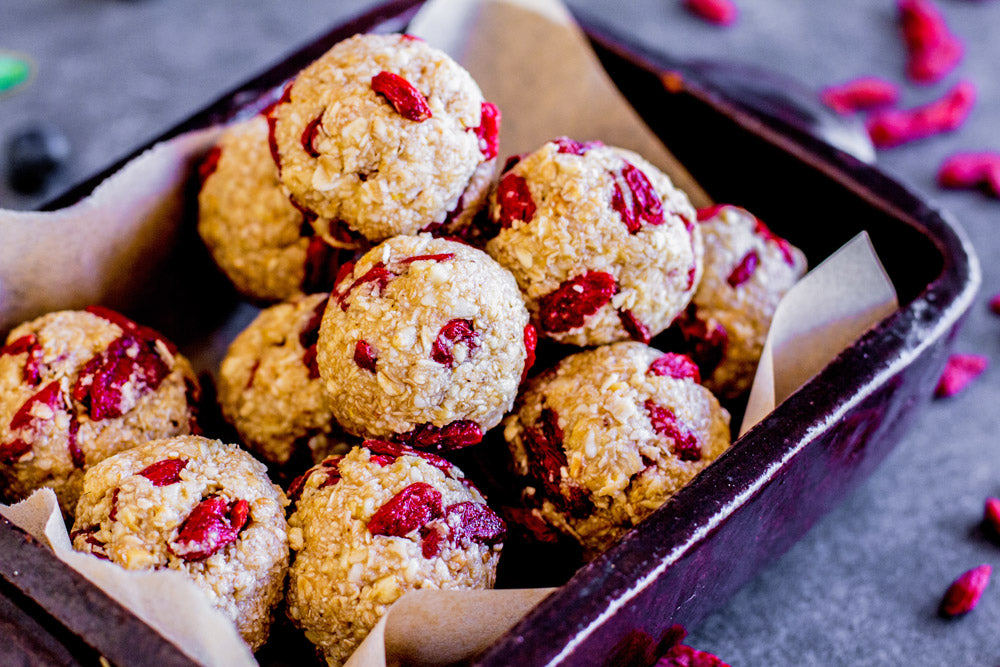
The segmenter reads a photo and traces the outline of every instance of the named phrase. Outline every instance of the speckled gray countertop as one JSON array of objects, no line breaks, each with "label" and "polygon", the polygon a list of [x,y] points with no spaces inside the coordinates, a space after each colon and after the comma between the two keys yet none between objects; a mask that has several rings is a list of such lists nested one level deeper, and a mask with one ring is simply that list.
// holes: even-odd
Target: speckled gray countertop
[{"label": "speckled gray countertop", "polygon": [[[1000,369],[993,368],[957,397],[932,403],[878,471],[791,550],[742,589],[729,603],[692,631],[687,643],[715,653],[734,665],[1000,665],[1000,579],[994,582],[973,614],[949,622],[936,617],[936,607],[945,588],[960,572],[984,562],[1000,566],[1000,546],[985,538],[978,527],[985,497],[1000,495]],[[38,71],[28,87],[0,98],[0,138],[28,123],[47,120],[64,130],[74,147],[71,163],[49,194],[101,168],[341,20],[378,3],[325,0],[210,2],[195,0],[1,0],[0,48],[28,55]],[[1000,250],[1000,203],[977,193],[940,191],[934,184],[935,168],[946,155],[959,150],[1000,150],[999,1],[938,0],[953,30],[967,42],[966,60],[942,83],[924,88],[904,83],[904,53],[898,33],[894,0],[736,0],[743,11],[737,25],[724,30],[698,21],[682,10],[680,0],[569,0],[569,5],[633,35],[641,44],[679,56],[721,56],[766,66],[794,76],[813,89],[862,75],[878,75],[903,83],[903,107],[931,100],[961,77],[976,82],[980,96],[969,122],[958,132],[878,153],[879,166],[952,213],[969,234],[983,263],[983,290],[955,343],[956,351],[981,353],[1000,360],[1000,319],[986,308],[990,295],[1000,289],[1000,267],[991,260]],[[17,196],[4,184],[0,186],[0,208],[31,208],[43,199]]]}]

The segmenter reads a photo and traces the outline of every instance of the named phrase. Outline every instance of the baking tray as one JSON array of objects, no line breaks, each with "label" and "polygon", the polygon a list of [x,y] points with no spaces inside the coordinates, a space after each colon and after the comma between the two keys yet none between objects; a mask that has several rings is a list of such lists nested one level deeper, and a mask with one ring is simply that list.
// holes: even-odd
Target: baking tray
[{"label": "baking tray", "polygon": [[[671,625],[694,626],[762,568],[787,549],[880,463],[902,436],[922,404],[929,399],[955,334],[979,284],[978,264],[966,238],[952,220],[882,173],[773,117],[755,113],[661,53],[651,53],[582,19],[582,23],[608,73],[647,123],[716,200],[744,205],[805,251],[813,266],[863,229],[867,231],[898,293],[901,308],[868,332],[740,439],[677,495],[602,556],[581,568],[475,661],[478,665],[607,664],[650,664],[670,637]],[[181,652],[19,530],[0,519],[0,626],[25,639],[1,650],[49,664],[94,664],[100,654],[115,664],[192,665]],[[357,32],[403,30],[422,3],[418,0],[396,0],[337,27],[124,158],[44,205],[43,210],[56,210],[78,201],[127,161],[155,143],[265,105],[279,85],[340,40]],[[263,663],[295,661],[265,648]],[[184,332],[167,326],[168,333],[183,342]],[[723,149],[730,159],[716,158]]]}]

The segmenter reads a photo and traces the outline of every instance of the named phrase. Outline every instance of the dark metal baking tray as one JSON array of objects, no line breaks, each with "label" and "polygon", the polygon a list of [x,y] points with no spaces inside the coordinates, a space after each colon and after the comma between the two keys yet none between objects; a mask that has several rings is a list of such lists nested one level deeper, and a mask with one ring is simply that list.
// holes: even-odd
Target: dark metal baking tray
[{"label": "dark metal baking tray", "polygon": [[[576,571],[568,581],[476,660],[481,665],[602,664],[647,664],[653,661],[673,624],[695,625],[763,567],[787,549],[875,468],[902,436],[922,404],[930,398],[952,340],[979,283],[978,264],[962,231],[944,214],[877,170],[773,118],[765,117],[733,101],[683,66],[583,23],[606,70],[646,122],[716,200],[745,205],[804,250],[814,265],[863,229],[867,231],[899,295],[901,309],[874,327],[734,444],[731,449],[607,553]],[[99,653],[115,664],[190,665],[182,653],[20,531],[0,519],[0,621],[13,632],[31,633],[40,638],[10,651],[44,663],[92,664]],[[159,141],[225,120],[246,109],[260,109],[280,84],[340,40],[357,32],[402,30],[422,3],[418,0],[396,0],[336,28],[109,167],[43,206],[54,211],[81,199],[129,159]],[[261,656],[267,662],[287,662],[273,649]],[[716,159],[720,149],[735,159]]]}]

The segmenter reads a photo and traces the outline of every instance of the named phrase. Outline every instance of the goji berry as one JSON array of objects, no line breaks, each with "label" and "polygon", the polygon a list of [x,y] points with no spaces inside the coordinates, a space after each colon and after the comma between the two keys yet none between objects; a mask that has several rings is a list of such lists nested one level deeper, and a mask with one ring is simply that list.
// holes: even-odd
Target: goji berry
[{"label": "goji berry", "polygon": [[952,583],[946,591],[939,608],[940,613],[944,616],[951,617],[967,613],[976,606],[989,582],[992,569],[989,564],[984,564],[965,572]]},{"label": "goji berry", "polygon": [[537,332],[534,326],[530,322],[525,325],[523,336],[523,342],[526,355],[524,366],[522,371],[521,382],[525,380],[529,371],[536,361]]},{"label": "goji berry", "polygon": [[322,127],[322,115],[320,115],[310,121],[306,126],[302,134],[300,142],[302,147],[309,156],[313,158],[317,158],[321,155],[314,145],[319,131]]},{"label": "goji berry", "polygon": [[973,380],[984,372],[988,364],[987,356],[968,354],[954,354],[949,356],[945,368],[940,377],[935,390],[935,396],[939,398],[952,396],[960,392]]},{"label": "goji berry", "polygon": [[365,340],[358,340],[355,346],[354,359],[357,366],[365,370],[375,373],[376,369],[377,354],[375,352],[373,347]]},{"label": "goji berry", "polygon": [[518,174],[508,173],[501,178],[498,184],[496,198],[500,209],[498,222],[502,228],[509,228],[516,221],[530,222],[535,214],[536,207],[531,195],[526,179]]},{"label": "goji berry", "polygon": [[472,320],[462,319],[453,319],[444,325],[433,343],[430,355],[435,362],[451,367],[454,362],[453,349],[456,344],[463,343],[467,345],[467,357],[471,357],[479,345],[480,335],[475,329]]},{"label": "goji berry", "polygon": [[751,278],[759,263],[759,256],[755,250],[751,250],[739,261],[728,276],[727,281],[732,288],[736,288]]},{"label": "goji berry", "polygon": [[868,132],[876,147],[887,148],[956,129],[966,120],[975,102],[977,91],[971,82],[961,81],[941,98],[923,106],[905,110],[885,110],[876,112],[868,119],[867,126]]},{"label": "goji berry", "polygon": [[218,146],[213,146],[206,154],[198,164],[198,173],[201,184],[204,184],[211,175],[216,171],[221,154],[221,148]]},{"label": "goji berry", "polygon": [[418,482],[409,485],[397,493],[374,513],[366,526],[372,535],[403,536],[419,528],[431,520],[443,516],[442,499],[441,492],[425,482]]},{"label": "goji berry", "polygon": [[723,26],[730,25],[735,22],[738,16],[738,10],[735,4],[730,0],[684,0],[684,4],[687,9],[697,16],[711,23]]},{"label": "goji berry", "polygon": [[603,142],[599,141],[579,142],[564,136],[560,136],[552,140],[557,146],[557,152],[566,154],[583,155],[590,149],[603,146]]},{"label": "goji berry", "polygon": [[176,458],[172,459],[166,459],[153,463],[137,473],[137,474],[146,478],[156,487],[160,487],[178,483],[180,480],[180,473],[186,466],[189,460],[185,459]]},{"label": "goji berry", "polygon": [[245,499],[229,502],[219,496],[213,496],[200,502],[178,528],[177,538],[167,545],[171,553],[186,561],[202,560],[211,556],[223,548],[236,541],[249,516],[249,504]]},{"label": "goji berry", "polygon": [[630,310],[619,310],[618,314],[621,324],[632,340],[644,343],[649,343],[651,337],[649,328],[643,323],[635,317],[634,313]]},{"label": "goji berry", "polygon": [[[630,233],[635,234],[641,229],[642,221],[655,225],[663,224],[664,220],[662,202],[645,173],[626,160],[621,170],[613,174],[614,182],[611,198],[611,207],[618,212]],[[629,195],[626,201],[626,191]]]},{"label": "goji berry", "polygon": [[464,448],[479,443],[482,439],[482,431],[479,425],[470,420],[456,420],[442,427],[438,427],[429,423],[421,424],[410,431],[396,436],[400,442],[416,449],[442,451]]},{"label": "goji berry", "polygon": [[1000,154],[988,152],[978,153],[957,153],[947,158],[942,164],[937,175],[938,182],[942,187],[951,188],[981,188],[987,191],[995,197],[1000,197]]},{"label": "goji berry", "polygon": [[371,87],[374,92],[385,97],[398,113],[408,120],[421,122],[432,117],[432,112],[424,95],[405,79],[394,73],[383,71],[373,77],[371,81]]},{"label": "goji berry", "polygon": [[949,30],[943,16],[930,0],[899,0],[898,4],[901,26],[908,53],[907,73],[912,80],[921,83],[931,83],[939,80],[955,68],[964,55],[964,48],[960,40]]},{"label": "goji berry", "polygon": [[824,103],[839,114],[845,115],[864,110],[868,110],[894,105],[899,97],[899,87],[894,83],[874,77],[863,77],[835,86],[828,87],[822,91],[821,98]]},{"label": "goji berry", "polygon": [[481,124],[473,130],[479,141],[480,151],[487,162],[497,157],[499,144],[499,128],[501,120],[501,112],[495,104],[485,101],[481,105]]},{"label": "goji berry", "polygon": [[700,384],[701,380],[699,369],[697,365],[686,355],[675,353],[665,353],[652,362],[649,367],[647,372],[651,373],[658,376],[664,376],[679,379],[691,378],[696,383]]},{"label": "goji berry", "polygon": [[682,461],[698,461],[701,457],[701,446],[696,435],[683,426],[678,420],[673,411],[656,403],[651,399],[647,399],[644,404],[653,428],[658,434],[671,439],[673,443],[671,449],[675,456]]},{"label": "goji berry", "polygon": [[562,480],[562,469],[567,468],[567,460],[563,445],[563,433],[558,423],[558,414],[550,408],[544,408],[534,426],[525,427],[522,437],[529,477],[539,485],[542,497],[549,500],[561,510],[576,516],[586,515],[592,507],[587,491],[571,480]]},{"label": "goji berry", "polygon": [[594,314],[610,300],[616,289],[615,277],[605,272],[589,271],[562,283],[557,289],[539,299],[538,304],[540,325],[544,331],[555,333],[567,331],[582,326],[587,318]]}]

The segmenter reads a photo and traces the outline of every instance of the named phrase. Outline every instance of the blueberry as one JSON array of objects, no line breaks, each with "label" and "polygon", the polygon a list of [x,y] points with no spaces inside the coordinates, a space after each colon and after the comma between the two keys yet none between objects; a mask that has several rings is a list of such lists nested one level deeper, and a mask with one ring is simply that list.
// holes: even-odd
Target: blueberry
[{"label": "blueberry", "polygon": [[24,194],[32,194],[43,191],[66,162],[70,154],[70,144],[64,133],[57,128],[50,125],[33,125],[14,131],[7,139],[5,150],[8,182],[14,190]]}]

